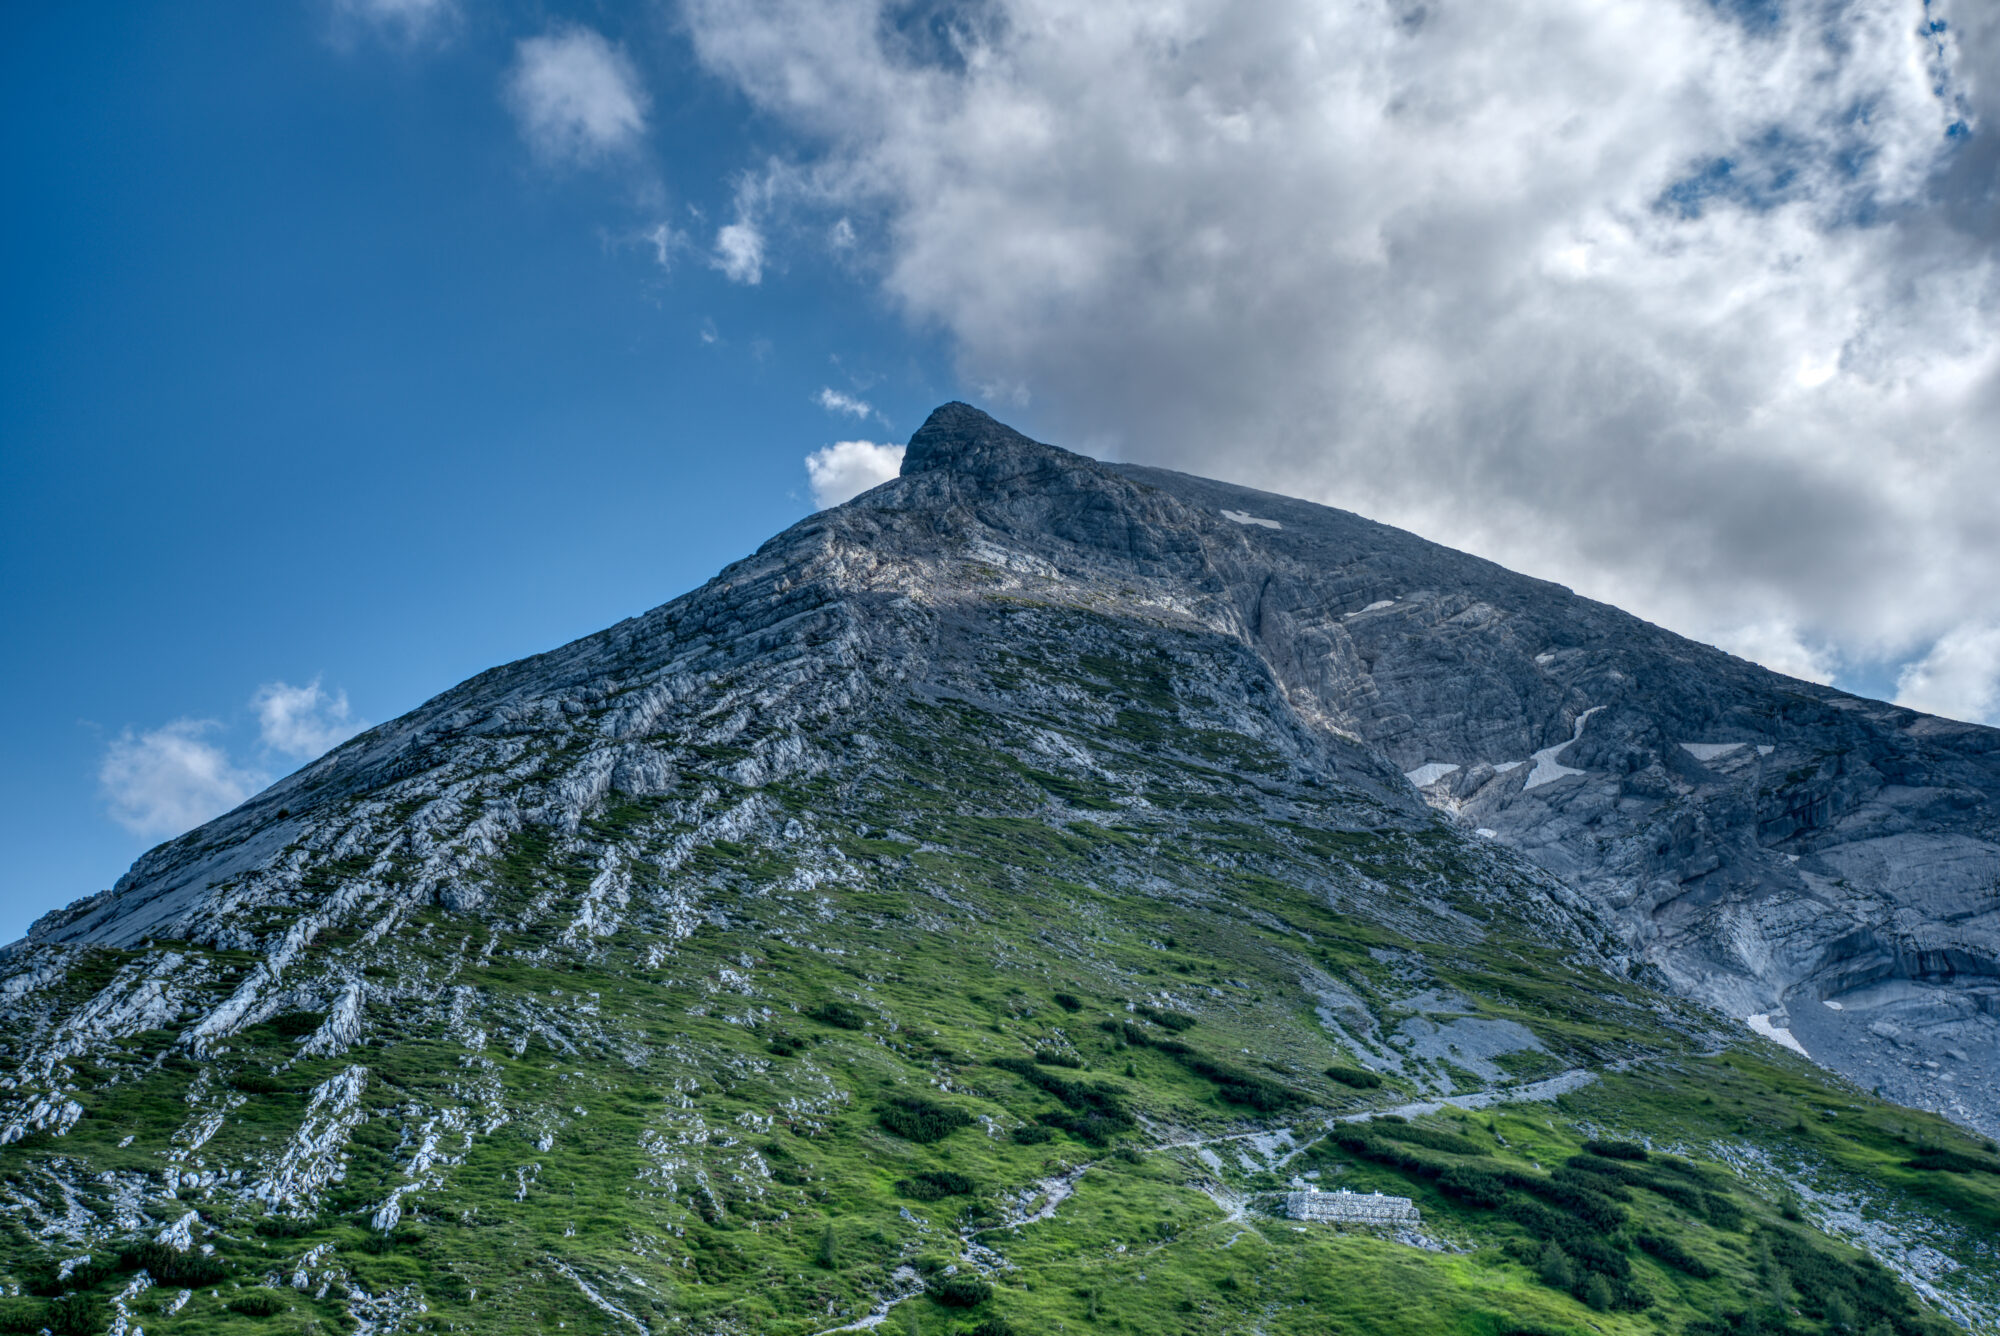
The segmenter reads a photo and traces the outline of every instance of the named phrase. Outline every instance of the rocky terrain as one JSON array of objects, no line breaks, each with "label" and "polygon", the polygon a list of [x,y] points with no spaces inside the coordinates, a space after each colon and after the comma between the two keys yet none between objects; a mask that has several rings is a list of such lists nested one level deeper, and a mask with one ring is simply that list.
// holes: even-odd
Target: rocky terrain
[{"label": "rocky terrain", "polygon": [[1460,827],[1521,850],[1613,915],[1629,958],[1658,968],[1676,992],[1711,1004],[1899,1102],[1935,1110],[1996,1136],[2000,1125],[2000,731],[1929,716],[1779,675],[1554,587],[1339,511],[1156,470],[1125,466],[1118,472],[1239,527],[1240,542],[1212,541],[1203,554],[1226,602],[1208,615],[1243,636],[1294,700],[1386,756]]},{"label": "rocky terrain", "polygon": [[[1335,510],[1035,444],[964,405],[947,405],[911,440],[900,479],[791,528],[696,592],[575,644],[486,673],[339,748],[231,813],[146,855],[116,887],[39,921],[0,973],[0,1269],[13,1276],[0,1330],[148,1331],[1005,1331],[1924,1332],[2000,1329],[2000,1108],[1995,1083],[1994,734],[1782,678],[1558,589]],[[1422,1223],[1388,1229],[1281,1221],[1284,1192],[1336,1185],[1412,1198]]]}]

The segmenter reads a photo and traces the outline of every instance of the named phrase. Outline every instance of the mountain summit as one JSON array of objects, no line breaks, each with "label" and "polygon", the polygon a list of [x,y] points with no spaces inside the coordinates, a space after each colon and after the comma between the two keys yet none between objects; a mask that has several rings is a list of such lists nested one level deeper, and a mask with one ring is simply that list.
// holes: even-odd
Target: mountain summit
[{"label": "mountain summit", "polygon": [[563,648],[490,671],[351,741],[225,816],[145,855],[113,889],[42,919],[4,961],[3,1260],[22,1288],[0,1329],[292,1330],[753,1332],[1339,1331],[1940,1331],[2000,1323],[1988,1237],[2000,1210],[1995,1084],[1998,735],[1785,678],[1541,582],[1335,509],[1038,444],[966,404],[946,404],[909,441],[901,477],[793,527],[687,596]]}]

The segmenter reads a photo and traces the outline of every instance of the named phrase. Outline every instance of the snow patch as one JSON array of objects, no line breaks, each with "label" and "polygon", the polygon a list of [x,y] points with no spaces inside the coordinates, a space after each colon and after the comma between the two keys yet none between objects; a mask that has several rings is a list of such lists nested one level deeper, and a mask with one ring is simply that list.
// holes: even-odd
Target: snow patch
[{"label": "snow patch", "polygon": [[1756,1013],[1745,1018],[1746,1025],[1754,1032],[1779,1044],[1805,1057],[1811,1057],[1807,1051],[1786,1028],[1773,1023],[1769,1013]]},{"label": "snow patch", "polygon": [[1405,773],[1407,779],[1418,788],[1428,787],[1444,777],[1457,771],[1461,768],[1457,763],[1428,762],[1423,765]]},{"label": "snow patch", "polygon": [[1681,742],[1680,747],[1697,760],[1705,763],[1719,758],[1749,745],[1742,742],[1720,743],[1699,743]]},{"label": "snow patch", "polygon": [[1240,525],[1253,525],[1275,530],[1282,530],[1281,522],[1250,515],[1244,512],[1227,509],[1223,509],[1220,513],[1224,518]]},{"label": "snow patch", "polygon": [[1567,776],[1584,774],[1583,770],[1562,765],[1558,761],[1559,754],[1579,741],[1589,718],[1606,707],[1596,706],[1585,711],[1576,719],[1571,738],[1564,742],[1532,753],[1534,766],[1524,786],[1524,791],[1533,789]]}]

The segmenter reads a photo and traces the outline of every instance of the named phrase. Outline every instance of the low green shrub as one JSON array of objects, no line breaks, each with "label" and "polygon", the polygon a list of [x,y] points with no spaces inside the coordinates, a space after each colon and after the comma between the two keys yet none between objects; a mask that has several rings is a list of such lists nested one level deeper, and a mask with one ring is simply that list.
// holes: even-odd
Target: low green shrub
[{"label": "low green shrub", "polygon": [[1608,1159],[1626,1161],[1644,1161],[1650,1156],[1647,1148],[1640,1144],[1626,1141],[1593,1139],[1585,1142],[1584,1149],[1590,1154]]},{"label": "low green shrub", "polygon": [[1267,1112],[1282,1112],[1309,1102],[1305,1096],[1289,1087],[1207,1057],[1178,1040],[1155,1038],[1134,1026],[1108,1020],[1102,1025],[1106,1031],[1120,1036],[1130,1045],[1151,1048],[1173,1058],[1189,1071],[1215,1084],[1223,1100]]},{"label": "low green shrub", "polygon": [[957,1195],[969,1195],[978,1192],[978,1184],[969,1176],[951,1171],[934,1170],[920,1173],[896,1183],[898,1192],[915,1200],[929,1202]]},{"label": "low green shrub", "polygon": [[1032,1062],[1017,1058],[1000,1058],[990,1065],[1020,1077],[1034,1087],[1054,1097],[1074,1112],[1075,1116],[1043,1115],[1038,1119],[1044,1124],[1061,1127],[1097,1144],[1115,1133],[1135,1126],[1136,1122],[1125,1105],[1122,1093],[1114,1086],[1065,1078]]},{"label": "low green shrub", "polygon": [[316,1218],[299,1218],[272,1214],[256,1222],[255,1231],[266,1238],[291,1239],[309,1235],[321,1226]]},{"label": "low green shrub", "polygon": [[1941,1148],[1926,1147],[1918,1150],[1912,1158],[1905,1162],[1907,1168],[1963,1174],[1978,1172],[2000,1175],[2000,1161],[1984,1157]]},{"label": "low green shrub", "polygon": [[117,1265],[119,1270],[127,1272],[146,1271],[156,1284],[191,1289],[199,1289],[219,1283],[229,1275],[229,1268],[219,1258],[197,1252],[181,1252],[155,1241],[144,1241],[126,1245],[120,1249]]},{"label": "low green shrub", "polygon": [[49,1325],[48,1305],[36,1299],[24,1298],[0,1298],[0,1332],[13,1336],[17,1333],[26,1334],[39,1332]]},{"label": "low green shrub", "polygon": [[1157,1009],[1147,1005],[1141,1004],[1135,1007],[1136,1013],[1174,1033],[1183,1033],[1198,1024],[1197,1018],[1168,1010]]},{"label": "low green shrub", "polygon": [[1715,1273],[1712,1268],[1688,1252],[1675,1240],[1666,1236],[1642,1232],[1633,1239],[1639,1247],[1665,1264],[1697,1279],[1710,1279]]},{"label": "low green shrub", "polygon": [[893,1101],[878,1110],[878,1120],[883,1127],[904,1139],[922,1144],[931,1144],[974,1122],[974,1116],[963,1108],[944,1104],[918,1096],[910,1096]]},{"label": "low green shrub", "polygon": [[231,1312],[250,1317],[271,1317],[283,1312],[287,1306],[283,1297],[278,1291],[267,1288],[251,1289],[225,1306]]},{"label": "low green shrub", "polygon": [[866,1018],[861,1012],[840,1002],[831,999],[819,1002],[805,1013],[808,1018],[831,1027],[858,1031],[866,1028]]},{"label": "low green shrub", "polygon": [[1505,1204],[1507,1197],[1507,1184],[1501,1175],[1474,1167],[1455,1165],[1444,1170],[1436,1180],[1441,1191],[1470,1205],[1486,1208],[1496,1208]]},{"label": "low green shrub", "polygon": [[51,1301],[45,1309],[45,1320],[49,1330],[57,1336],[97,1336],[108,1328],[110,1321],[109,1307],[100,1299],[82,1294],[69,1294]]},{"label": "low green shrub", "polygon": [[991,1298],[992,1287],[988,1282],[975,1276],[955,1275],[938,1277],[927,1284],[926,1293],[936,1302],[947,1307],[972,1308]]},{"label": "low green shrub", "polygon": [[1365,1069],[1342,1066],[1327,1067],[1324,1073],[1331,1080],[1355,1089],[1373,1089],[1382,1086],[1382,1078],[1379,1074]]},{"label": "low green shrub", "polygon": [[1115,1118],[1094,1110],[1081,1112],[1056,1111],[1038,1115],[1038,1122],[1048,1128],[1060,1130],[1092,1146],[1104,1147],[1118,1133],[1130,1129],[1133,1124],[1129,1118]]},{"label": "low green shrub", "polygon": [[1440,1129],[1384,1120],[1375,1124],[1374,1131],[1379,1136],[1449,1153],[1470,1156],[1482,1156],[1487,1153],[1485,1148],[1468,1139]]},{"label": "low green shrub", "polygon": [[324,1014],[305,1011],[293,1011],[274,1016],[261,1023],[280,1036],[286,1038],[301,1038],[318,1030],[325,1020]]}]

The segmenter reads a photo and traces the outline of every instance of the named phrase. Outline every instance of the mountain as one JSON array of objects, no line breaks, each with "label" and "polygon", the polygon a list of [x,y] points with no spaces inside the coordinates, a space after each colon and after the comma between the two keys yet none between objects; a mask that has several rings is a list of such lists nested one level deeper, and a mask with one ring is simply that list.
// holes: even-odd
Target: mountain
[{"label": "mountain", "polygon": [[[1047,447],[954,403],[911,438],[900,479],[792,527],[691,595],[558,650],[493,670],[348,743],[220,819],[146,854],[114,888],[40,920],[0,968],[1,1330],[231,1331],[1052,1332],[1937,1332],[2000,1329],[2000,1107],[1995,1090],[1994,734],[1783,678],[1551,586],[1333,509]],[[1352,1226],[1286,1220],[1288,1191],[1303,1212],[1384,1217]]]}]

